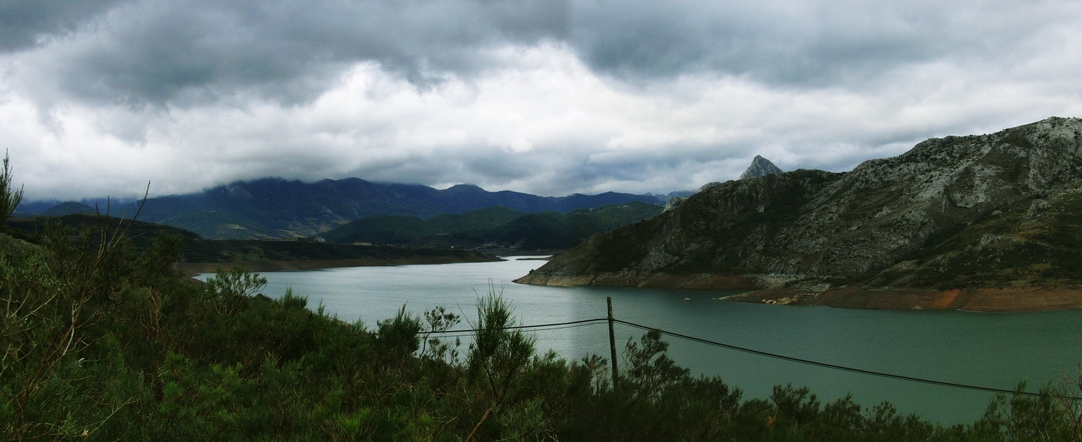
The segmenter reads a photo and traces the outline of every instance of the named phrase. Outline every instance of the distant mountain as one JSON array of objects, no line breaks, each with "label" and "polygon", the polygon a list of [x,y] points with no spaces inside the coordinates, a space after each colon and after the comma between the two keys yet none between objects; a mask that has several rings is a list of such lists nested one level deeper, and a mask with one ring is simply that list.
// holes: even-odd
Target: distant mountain
[{"label": "distant mountain", "polygon": [[741,180],[759,177],[769,175],[783,173],[783,171],[777,167],[770,161],[756,154],[752,162],[739,178]]},{"label": "distant mountain", "polygon": [[16,217],[38,215],[42,214],[47,210],[64,202],[53,200],[32,201],[22,200],[11,216]]},{"label": "distant mountain", "polygon": [[634,201],[620,205],[609,205],[596,208],[574,210],[567,213],[548,212],[534,213],[517,212],[503,207],[494,207],[463,214],[444,214],[425,220],[419,218],[399,215],[382,215],[367,217],[351,222],[321,235],[326,241],[342,243],[364,243],[376,245],[403,245],[416,247],[507,248],[523,251],[568,249],[593,234],[610,230],[655,216],[662,211],[661,206]]},{"label": "distant mountain", "polygon": [[[172,226],[191,231],[210,239],[248,239],[305,237],[323,233],[354,220],[375,215],[400,215],[426,219],[442,214],[460,214],[492,207],[502,207],[523,213],[560,212],[636,201],[651,204],[663,204],[655,196],[608,192],[597,195],[573,195],[562,197],[545,197],[510,191],[489,192],[473,185],[460,185],[442,190],[420,185],[374,183],[355,178],[307,183],[274,178],[268,178],[216,187],[199,193],[150,198],[139,212],[138,220]],[[137,211],[137,203],[112,204],[108,213],[117,216],[132,217]],[[86,210],[71,203],[65,203],[55,211]]]},{"label": "distant mountain", "polygon": [[42,214],[48,216],[62,216],[72,214],[92,214],[97,213],[95,208],[85,204],[76,202],[65,202],[56,205],[46,210],[44,210]]},{"label": "distant mountain", "polygon": [[57,217],[23,217],[9,220],[0,230],[0,249],[12,247],[14,237],[40,243],[50,226],[57,224],[75,231],[89,230],[95,232],[103,228],[109,234],[122,233],[138,249],[146,249],[163,234],[178,238],[181,244],[181,254],[178,267],[190,272],[212,272],[219,268],[243,267],[252,271],[322,268],[345,266],[401,264],[429,264],[459,262],[479,262],[499,260],[492,255],[476,251],[433,248],[413,249],[398,247],[364,247],[307,240],[276,241],[256,240],[207,240],[194,233],[168,226],[103,216],[82,214],[71,214]]},{"label": "distant mountain", "polygon": [[158,236],[165,234],[176,236],[184,243],[204,240],[199,235],[177,228],[144,222],[123,222],[118,218],[76,212],[62,215],[23,217],[10,219],[4,227],[7,233],[37,242],[41,241],[41,236],[46,234],[51,226],[56,225],[78,232],[86,229],[99,230],[104,226],[106,231],[110,234],[121,232],[138,248],[145,248],[155,241]]},{"label": "distant mountain", "polygon": [[988,135],[931,139],[894,158],[866,161],[848,173],[802,170],[707,185],[680,205],[656,217],[591,238],[517,282],[554,285],[652,286],[715,289],[768,289],[746,296],[748,300],[871,308],[966,308],[980,311],[1082,307],[1082,119],[1052,118]]}]

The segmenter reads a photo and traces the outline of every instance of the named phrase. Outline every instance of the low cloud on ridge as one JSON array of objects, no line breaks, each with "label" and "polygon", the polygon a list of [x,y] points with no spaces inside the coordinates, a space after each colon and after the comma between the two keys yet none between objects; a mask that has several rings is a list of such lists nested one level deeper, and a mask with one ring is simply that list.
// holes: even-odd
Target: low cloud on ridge
[{"label": "low cloud on ridge", "polygon": [[463,183],[549,195],[608,191],[657,192],[696,188],[708,182],[735,178],[757,153],[785,168],[847,170],[867,159],[899,154],[927,137],[988,132],[1053,116],[1082,116],[1082,5],[1062,1],[881,2],[783,1],[715,2],[442,0],[301,2],[297,1],[120,0],[79,2],[18,0],[0,5],[0,133],[29,199],[70,199],[139,195],[149,180],[154,195],[190,192],[231,181],[271,176],[308,180],[354,176],[375,181],[413,182],[437,186]]}]

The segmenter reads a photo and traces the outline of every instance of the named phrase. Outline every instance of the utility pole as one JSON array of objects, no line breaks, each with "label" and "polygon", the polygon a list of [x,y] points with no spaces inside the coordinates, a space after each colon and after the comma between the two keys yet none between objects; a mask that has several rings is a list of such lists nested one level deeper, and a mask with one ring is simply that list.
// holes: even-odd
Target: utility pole
[{"label": "utility pole", "polygon": [[612,301],[611,297],[607,297],[608,315],[608,326],[610,346],[610,358],[612,370],[612,381],[614,390],[618,388],[618,380],[617,357],[614,330],[614,318],[613,314]]}]

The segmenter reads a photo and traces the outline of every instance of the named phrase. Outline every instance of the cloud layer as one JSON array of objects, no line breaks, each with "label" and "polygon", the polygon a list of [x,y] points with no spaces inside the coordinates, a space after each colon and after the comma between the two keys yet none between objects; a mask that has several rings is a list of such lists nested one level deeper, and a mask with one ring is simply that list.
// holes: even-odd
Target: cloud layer
[{"label": "cloud layer", "polygon": [[708,182],[735,178],[757,153],[785,168],[848,170],[863,160],[899,154],[926,137],[988,132],[1052,116],[1080,116],[1082,107],[1082,6],[1066,1],[872,2],[796,1],[612,1],[410,0],[389,1],[125,0],[75,2],[17,0],[0,5],[0,131],[29,199],[72,199],[140,194],[149,180],[155,195],[189,192],[235,180],[274,176],[307,180],[344,177],[445,186],[461,182],[549,195],[608,191],[657,192],[696,188]]}]

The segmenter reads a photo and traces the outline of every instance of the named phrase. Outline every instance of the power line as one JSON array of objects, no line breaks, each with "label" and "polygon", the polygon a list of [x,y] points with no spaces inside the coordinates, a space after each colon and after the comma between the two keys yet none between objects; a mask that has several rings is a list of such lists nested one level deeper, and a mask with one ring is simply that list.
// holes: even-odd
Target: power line
[{"label": "power line", "polygon": [[[515,327],[515,329],[530,329],[536,331],[548,331],[561,330],[599,325],[594,319],[589,322],[583,323],[564,323],[544,324],[524,326]],[[422,332],[419,334],[436,335],[447,337],[464,337],[471,336],[479,330],[475,329],[467,329],[465,330],[450,330],[444,331]],[[513,328],[509,327],[504,330]]]},{"label": "power line", "polygon": [[[839,365],[788,356],[724,343],[647,326],[632,322],[614,318],[614,322],[644,330],[657,330],[663,334],[698,343],[705,344],[764,357],[835,370],[905,381],[948,387],[1011,395],[1020,394],[1035,397],[1041,397],[1040,393],[1004,389],[921,378]],[[607,317],[564,322],[504,327],[503,330],[530,330],[545,331],[566,329],[594,325],[608,321]],[[436,335],[456,337],[466,336],[482,330],[478,329],[458,329],[421,333],[429,336]],[[1063,399],[1082,400],[1082,397],[1075,397],[1065,396]]]},{"label": "power line", "polygon": [[[550,329],[554,330],[589,325],[596,323],[607,321],[607,318],[597,318],[593,319],[587,319],[567,322],[526,325],[503,327],[502,330],[517,330],[540,329]],[[461,329],[440,331],[422,332],[424,334],[440,335],[449,334],[473,333],[483,330],[474,328],[476,329]]]},{"label": "power line", "polygon": [[[615,322],[645,330],[657,330],[661,333],[691,341],[715,346],[765,357],[825,368],[893,379],[941,386],[1006,394],[1022,394],[1037,397],[1043,396],[1039,393],[995,388],[920,378],[838,365],[804,359],[737,346],[659,329],[623,320],[615,319]],[[1080,397],[1065,397],[1065,399],[1082,400]]]}]

